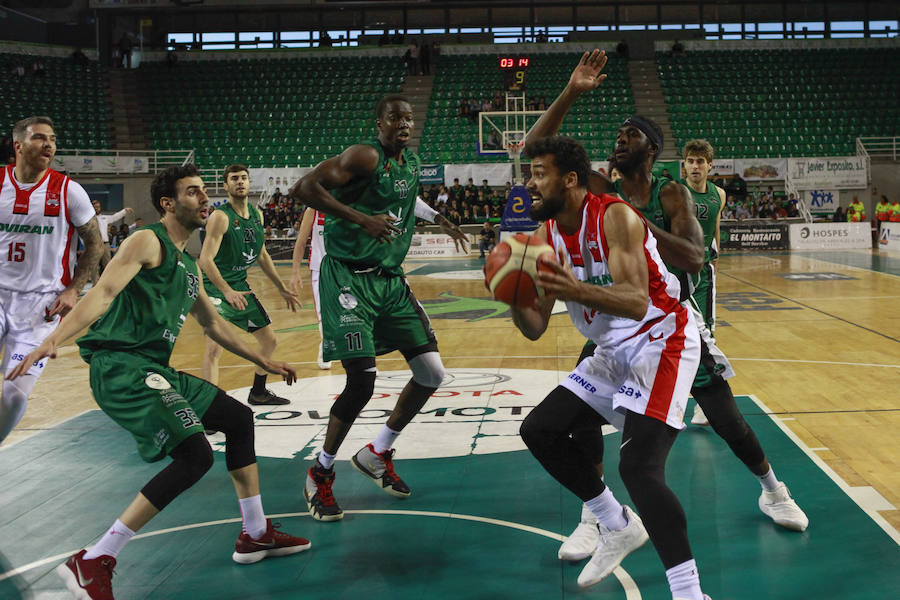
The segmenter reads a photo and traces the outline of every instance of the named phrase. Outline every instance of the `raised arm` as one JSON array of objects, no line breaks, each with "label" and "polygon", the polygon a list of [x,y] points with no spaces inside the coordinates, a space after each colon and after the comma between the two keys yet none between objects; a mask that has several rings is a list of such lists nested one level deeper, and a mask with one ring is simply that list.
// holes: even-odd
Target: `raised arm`
[{"label": "raised arm", "polygon": [[608,61],[605,51],[595,50],[584,53],[578,64],[571,74],[569,82],[560,94],[529,131],[526,136],[526,143],[533,140],[554,135],[558,132],[565,117],[571,107],[580,95],[585,92],[597,88],[608,75],[600,73]]},{"label": "raised arm", "polygon": [[320,163],[290,188],[289,193],[291,197],[314,209],[357,224],[369,235],[382,243],[388,243],[400,231],[391,223],[392,218],[385,214],[375,215],[367,215],[336,199],[327,191],[350,183],[353,179],[372,176],[378,166],[378,153],[373,147],[362,145],[353,145],[339,155],[326,160]]},{"label": "raised arm", "polygon": [[702,268],[704,261],[704,238],[702,229],[697,219],[695,206],[690,192],[684,185],[672,182],[661,189],[660,198],[663,209],[671,224],[671,233],[663,230],[651,223],[650,228],[657,240],[659,252],[665,262],[689,273],[698,273]]},{"label": "raised arm", "polygon": [[109,306],[116,297],[144,266],[150,267],[157,266],[160,262],[160,244],[154,233],[148,229],[137,232],[125,240],[104,270],[97,284],[83,297],[60,323],[55,330],[10,373],[7,379],[13,379],[25,373],[34,362],[48,356],[55,359],[57,347],[90,325],[106,312]]},{"label": "raised arm", "polygon": [[609,250],[608,264],[613,281],[613,285],[601,286],[579,281],[568,264],[548,263],[553,272],[539,274],[539,284],[562,300],[573,301],[586,307],[608,314],[636,320],[642,319],[646,313],[649,302],[649,278],[643,244],[645,233],[642,221],[633,209],[621,203],[616,203],[608,206],[604,216],[604,229]]}]

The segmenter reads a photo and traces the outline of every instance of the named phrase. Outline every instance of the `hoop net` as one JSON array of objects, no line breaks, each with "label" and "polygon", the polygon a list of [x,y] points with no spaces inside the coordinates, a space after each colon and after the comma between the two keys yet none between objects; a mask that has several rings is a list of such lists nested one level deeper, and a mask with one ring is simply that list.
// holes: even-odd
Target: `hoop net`
[{"label": "hoop net", "polygon": [[516,160],[520,158],[522,152],[524,147],[524,141],[513,141],[507,143],[506,146],[507,153],[510,159]]}]

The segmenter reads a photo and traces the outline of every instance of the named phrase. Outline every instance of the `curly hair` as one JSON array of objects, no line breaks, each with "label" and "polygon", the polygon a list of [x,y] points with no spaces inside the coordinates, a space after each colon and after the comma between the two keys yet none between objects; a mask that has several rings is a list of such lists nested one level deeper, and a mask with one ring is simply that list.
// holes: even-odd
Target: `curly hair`
[{"label": "curly hair", "polygon": [[550,136],[527,143],[523,153],[532,158],[539,156],[552,155],[554,164],[561,174],[572,172],[576,173],[579,186],[587,187],[591,170],[590,160],[582,144],[573,138],[560,136]]},{"label": "curly hair", "polygon": [[158,173],[151,184],[151,197],[154,207],[161,216],[165,213],[161,205],[161,200],[163,197],[176,198],[176,185],[178,180],[188,177],[199,176],[199,172],[195,164],[187,164],[185,165],[177,165],[169,167]]}]

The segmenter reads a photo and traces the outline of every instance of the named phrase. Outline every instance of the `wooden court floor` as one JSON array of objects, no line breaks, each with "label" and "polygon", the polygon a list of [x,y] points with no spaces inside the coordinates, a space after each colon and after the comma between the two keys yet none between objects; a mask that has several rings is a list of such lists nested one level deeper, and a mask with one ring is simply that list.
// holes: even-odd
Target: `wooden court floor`
[{"label": "wooden court floor", "polygon": [[[754,395],[851,487],[856,502],[878,513],[889,527],[900,530],[900,451],[897,433],[900,428],[900,257],[865,251],[728,254],[719,259],[718,343],[733,362],[737,375],[731,382],[736,395]],[[537,343],[522,338],[498,305],[487,301],[487,292],[474,271],[481,269],[479,259],[406,263],[411,286],[432,317],[444,363],[449,369],[469,367],[568,371],[584,343],[564,313],[553,317],[548,331]],[[4,446],[8,446],[96,407],[88,388],[87,369],[71,343],[48,367],[35,389],[26,415]],[[301,294],[305,309],[293,313],[284,308],[272,284],[257,270],[250,273],[251,283],[270,313],[280,343],[275,355],[294,364],[302,378],[341,373],[337,363],[331,372],[318,370],[315,360],[318,337],[308,281]],[[172,363],[177,368],[199,374],[204,340],[195,322],[190,319],[178,341]],[[252,383],[252,369],[240,359],[226,353],[222,359],[220,386],[226,389],[247,387]],[[380,372],[406,368],[396,352],[378,360]],[[288,264],[277,266],[285,280],[291,275]]]}]

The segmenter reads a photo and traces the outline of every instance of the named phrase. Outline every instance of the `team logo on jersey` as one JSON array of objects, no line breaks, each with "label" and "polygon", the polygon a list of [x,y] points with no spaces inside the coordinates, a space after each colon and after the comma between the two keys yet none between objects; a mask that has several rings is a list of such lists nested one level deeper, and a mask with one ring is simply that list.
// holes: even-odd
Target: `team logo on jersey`
[{"label": "team logo on jersey", "polygon": [[342,292],[338,297],[338,302],[344,309],[348,310],[352,310],[358,305],[358,301],[355,296],[348,292]]},{"label": "team logo on jersey", "polygon": [[592,257],[595,262],[602,262],[602,255],[598,239],[597,233],[590,230],[587,234],[587,247]]},{"label": "team logo on jersey", "polygon": [[246,263],[249,264],[256,260],[257,256],[257,254],[255,254],[253,250],[250,250],[250,252],[246,252],[242,251],[242,254],[244,258]]},{"label": "team logo on jersey", "polygon": [[188,279],[188,286],[187,293],[190,298],[194,300],[198,299],[199,289],[199,278],[196,274],[186,271],[186,275]]},{"label": "team logo on jersey", "polygon": [[48,192],[46,198],[46,203],[48,206],[55,207],[59,206],[60,200],[60,196],[59,192]]},{"label": "team logo on jersey", "polygon": [[145,385],[152,389],[159,390],[166,390],[171,388],[171,385],[164,377],[157,373],[149,373],[145,379]]},{"label": "team logo on jersey", "polygon": [[[399,237],[404,234],[406,230],[402,225],[402,207],[398,209],[397,214],[394,214],[393,211],[388,211],[388,215],[393,219],[392,225],[394,225],[400,232],[390,234],[393,239]],[[403,181],[404,185],[407,182]]]}]

